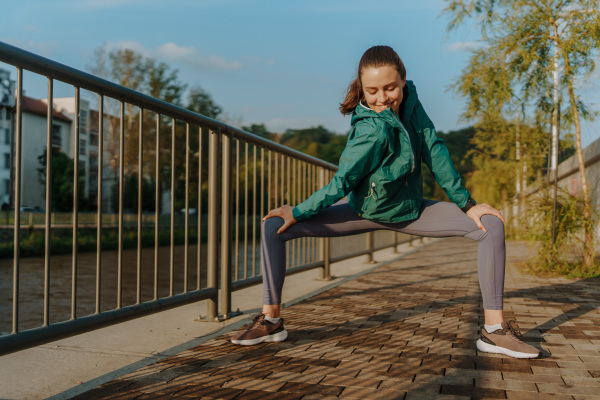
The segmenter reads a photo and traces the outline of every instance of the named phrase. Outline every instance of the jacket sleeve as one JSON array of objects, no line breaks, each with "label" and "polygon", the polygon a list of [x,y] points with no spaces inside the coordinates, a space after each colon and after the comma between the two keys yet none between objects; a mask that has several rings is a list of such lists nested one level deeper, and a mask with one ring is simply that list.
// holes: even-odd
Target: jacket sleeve
[{"label": "jacket sleeve", "polygon": [[338,170],[329,184],[312,194],[308,199],[296,206],[293,210],[293,217],[298,221],[304,220],[320,212],[345,197],[367,174],[375,169],[381,162],[385,149],[385,137],[379,128],[359,129],[355,128],[355,131],[350,133],[348,142],[340,158]]},{"label": "jacket sleeve", "polygon": [[456,204],[460,208],[465,206],[470,195],[466,188],[462,185],[460,175],[454,166],[444,141],[437,136],[436,130],[432,122],[427,115],[419,101],[416,106],[417,118],[424,138],[422,148],[422,158],[434,176],[440,186],[448,196],[450,200]]}]

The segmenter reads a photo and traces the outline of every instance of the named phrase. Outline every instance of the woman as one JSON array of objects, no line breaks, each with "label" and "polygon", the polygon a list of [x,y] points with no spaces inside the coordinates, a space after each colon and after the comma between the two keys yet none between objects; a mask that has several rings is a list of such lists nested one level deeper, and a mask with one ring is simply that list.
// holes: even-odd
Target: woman
[{"label": "woman", "polygon": [[[244,345],[282,341],[287,337],[280,314],[281,293],[285,276],[285,241],[306,236],[323,237],[351,235],[382,229],[392,230],[413,235],[436,237],[461,236],[478,241],[478,272],[483,301],[485,320],[477,346],[480,351],[505,354],[516,358],[534,358],[540,354],[536,348],[523,342],[512,324],[504,322],[502,311],[505,261],[504,220],[500,212],[485,204],[477,204],[462,185],[443,141],[437,137],[435,129],[418,99],[415,85],[406,79],[406,71],[401,59],[390,46],[376,46],[367,50],[361,58],[355,80],[351,83],[340,109],[343,114],[352,114],[352,128],[339,162],[339,169],[329,184],[295,207],[286,205],[270,211],[264,218],[261,242],[264,295],[263,309],[246,330],[232,337],[232,343]],[[421,161],[425,162],[452,202],[438,202],[422,198]]]}]

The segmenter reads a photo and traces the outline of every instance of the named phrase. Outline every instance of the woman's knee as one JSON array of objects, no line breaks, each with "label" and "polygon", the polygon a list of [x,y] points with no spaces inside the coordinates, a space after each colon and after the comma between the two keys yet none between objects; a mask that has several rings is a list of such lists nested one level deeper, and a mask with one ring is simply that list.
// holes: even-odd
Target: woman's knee
[{"label": "woman's knee", "polygon": [[485,227],[487,231],[504,236],[504,224],[501,219],[493,215],[486,215],[481,216],[481,222]]},{"label": "woman's knee", "polygon": [[284,219],[280,217],[271,217],[267,219],[262,223],[262,229],[263,235],[266,234],[270,234],[275,231],[276,232],[284,223]]}]

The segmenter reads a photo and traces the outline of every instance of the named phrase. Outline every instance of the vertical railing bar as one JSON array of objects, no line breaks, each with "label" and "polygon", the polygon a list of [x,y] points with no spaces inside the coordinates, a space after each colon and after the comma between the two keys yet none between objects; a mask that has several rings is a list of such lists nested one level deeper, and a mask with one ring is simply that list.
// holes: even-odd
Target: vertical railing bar
[{"label": "vertical railing bar", "polygon": [[[265,154],[264,149],[265,148],[261,147],[261,198],[259,218],[259,222],[260,226],[259,235],[262,235],[262,218],[265,213],[265,204],[264,200],[265,192]],[[262,274],[262,270],[260,273]],[[260,269],[260,264],[259,267]]]},{"label": "vertical railing bar", "polygon": [[264,213],[265,215],[271,208],[271,189],[272,185],[271,178],[271,171],[272,155],[272,151],[268,149],[268,177],[267,182],[268,180],[267,191],[268,191],[267,196],[267,208]]},{"label": "vertical railing bar", "polygon": [[279,182],[279,178],[278,163],[279,155],[276,151],[274,154],[274,173],[275,171],[274,182],[273,192],[274,194],[274,206],[272,207],[276,208],[279,206],[278,203],[278,196]]},{"label": "vertical railing bar", "polygon": [[236,169],[235,173],[236,177],[235,197],[236,201],[235,224],[235,232],[234,255],[234,280],[237,281],[239,277],[238,275],[239,265],[239,228],[240,230],[239,221],[239,188],[240,158],[240,141],[236,138]]},{"label": "vertical railing bar", "polygon": [[252,148],[253,156],[253,207],[252,230],[252,272],[251,277],[255,277],[256,273],[256,224],[257,217],[256,210],[256,204],[257,198],[256,194],[257,188],[257,150],[257,146],[254,144]]},{"label": "vertical railing bar", "polygon": [[74,169],[73,198],[72,237],[72,271],[71,275],[72,280],[71,307],[71,320],[75,320],[76,318],[77,275],[77,238],[78,216],[78,202],[79,180],[79,158],[80,124],[80,88],[76,86],[75,89],[75,126],[74,151]]},{"label": "vertical railing bar", "polygon": [[199,155],[198,168],[198,223],[197,254],[197,290],[200,290],[201,286],[201,255],[202,221],[202,146],[203,134],[202,127],[199,127],[199,147],[198,151]]},{"label": "vertical railing bar", "polygon": [[[317,170],[316,165],[312,164],[312,185],[311,192],[314,193],[317,189],[318,191],[317,178]],[[317,261],[317,238],[313,238],[313,261]]]},{"label": "vertical railing bar", "polygon": [[[290,194],[289,195],[289,203],[290,207],[294,207],[297,203],[296,202],[296,157],[290,159],[291,164],[291,168],[292,180],[289,187]],[[295,240],[291,240],[289,256],[291,266],[294,267],[296,266],[296,261],[294,257],[295,256],[296,242]]]},{"label": "vertical railing bar", "polygon": [[[316,246],[316,238],[308,238],[309,246],[308,244],[309,256],[309,261],[307,262],[314,262],[316,259],[314,251]],[[314,182],[314,175],[313,177],[314,169],[314,164],[310,164],[308,165],[309,185],[309,191],[312,191],[312,187]]]},{"label": "vertical railing bar", "polygon": [[250,166],[248,154],[249,152],[249,146],[248,142],[245,142],[245,193],[244,202],[245,206],[244,219],[244,229],[245,227],[244,236],[244,280],[248,277],[248,222],[248,190],[249,170],[249,166]]},{"label": "vertical railing bar", "polygon": [[[300,161],[300,165],[299,165],[301,180],[300,187],[300,191],[301,201],[305,200],[304,191],[305,181],[306,179],[304,167],[305,165],[304,161]],[[300,238],[299,241],[299,247],[300,247],[298,256],[298,260],[300,264],[300,265],[304,265],[304,260],[303,256],[305,248],[305,242],[304,238]]]},{"label": "vertical railing bar", "polygon": [[21,196],[21,190],[22,138],[22,111],[23,95],[22,91],[23,83],[23,70],[19,66],[17,69],[16,108],[15,113],[16,123],[14,139],[15,141],[15,153],[14,162],[15,168],[14,207],[14,226],[13,243],[14,247],[13,252],[13,281],[12,326],[12,334],[18,334],[19,306],[19,286],[20,264],[20,218]]},{"label": "vertical railing bar", "polygon": [[281,172],[280,189],[281,187],[281,200],[279,206],[280,207],[284,205],[285,203],[285,176],[286,156],[283,154],[281,154],[281,164],[280,168]]},{"label": "vertical railing bar", "polygon": [[[208,212],[207,216],[208,220],[207,245],[207,288],[217,288],[218,262],[218,199],[218,142],[220,133],[215,131],[209,130],[209,158],[207,170],[208,176]],[[213,297],[207,300],[207,319],[214,320],[217,316],[218,297]]]},{"label": "vertical railing bar", "polygon": [[[316,250],[317,246],[317,238],[311,238],[310,241],[311,243],[310,248],[311,254],[310,258],[310,262],[313,262],[317,260]],[[315,172],[315,166],[314,164],[310,164],[309,169],[310,167],[310,184],[311,192],[314,192]]]},{"label": "vertical railing bar", "polygon": [[[301,197],[301,184],[302,180],[301,175],[301,161],[296,159],[296,172],[297,176],[296,191],[296,205],[301,203],[303,199]],[[295,261],[297,266],[300,265],[300,261],[299,257],[301,249],[301,243],[299,240],[295,240]]]},{"label": "vertical railing bar", "polygon": [[[286,172],[287,182],[285,196],[286,197],[282,196],[282,205],[291,203],[290,198],[291,193],[290,184],[290,169],[291,157],[285,155],[284,160],[285,163],[282,166],[282,188],[285,178],[283,174],[284,172],[284,167]],[[287,265],[291,267],[290,247],[290,241],[286,241],[285,245],[286,247],[286,251]]]},{"label": "vertical railing bar", "polygon": [[53,79],[48,77],[48,93],[47,116],[47,132],[46,155],[46,193],[45,232],[45,248],[44,271],[44,310],[43,327],[49,326],[49,301],[50,279],[50,260],[51,238],[51,213],[52,209],[51,204],[52,172],[52,136],[53,102]]},{"label": "vertical railing bar", "polygon": [[185,230],[184,235],[185,239],[184,252],[184,274],[183,293],[188,293],[188,263],[189,241],[189,192],[190,188],[189,181],[190,148],[190,140],[189,123],[186,123],[186,156],[185,185]]},{"label": "vertical railing bar", "polygon": [[98,189],[97,222],[97,239],[96,270],[96,305],[95,314],[100,314],[101,290],[101,266],[102,256],[101,258],[102,250],[102,183],[103,173],[102,175],[103,167],[103,146],[104,134],[103,136],[104,124],[103,110],[104,96],[99,93],[99,110],[98,133],[99,137],[98,146]]},{"label": "vertical railing bar", "polygon": [[118,248],[118,261],[117,292],[117,309],[122,309],[122,296],[123,262],[123,230],[124,182],[124,149],[125,127],[125,104],[123,100],[120,103],[121,108],[120,113],[120,132],[119,155],[119,211],[118,234],[119,239]]},{"label": "vertical railing bar", "polygon": [[[304,183],[304,198],[308,197],[307,196],[308,184],[308,175],[307,177],[308,169],[308,165],[306,161],[302,164],[304,165],[303,170],[303,174],[305,178]],[[308,243],[307,238],[302,238],[302,240],[304,244],[303,256],[302,260],[303,260],[302,264],[305,265],[307,262]]]},{"label": "vertical railing bar", "polygon": [[142,217],[143,195],[142,197],[143,185],[143,137],[144,131],[143,127],[144,109],[140,107],[139,114],[138,160],[138,218],[137,241],[137,273],[136,282],[137,286],[136,295],[136,304],[141,304],[141,286],[142,242],[143,222]]},{"label": "vertical railing bar", "polygon": [[156,133],[155,156],[155,221],[154,225],[155,229],[154,262],[154,300],[158,300],[158,274],[159,252],[159,228],[160,206],[160,114],[156,113]]},{"label": "vertical railing bar", "polygon": [[228,318],[231,314],[231,242],[232,238],[231,231],[231,220],[230,220],[232,209],[231,200],[232,184],[231,180],[232,176],[232,162],[231,158],[232,154],[232,135],[228,134],[222,134],[222,175],[221,180],[222,184],[221,197],[221,283],[221,298],[220,307],[224,318]]},{"label": "vertical railing bar", "polygon": [[175,144],[176,122],[175,118],[171,118],[171,123],[171,160],[171,207],[170,214],[171,212],[170,225],[170,262],[169,295],[171,298],[174,294],[174,250],[175,245],[174,241],[175,209]]}]

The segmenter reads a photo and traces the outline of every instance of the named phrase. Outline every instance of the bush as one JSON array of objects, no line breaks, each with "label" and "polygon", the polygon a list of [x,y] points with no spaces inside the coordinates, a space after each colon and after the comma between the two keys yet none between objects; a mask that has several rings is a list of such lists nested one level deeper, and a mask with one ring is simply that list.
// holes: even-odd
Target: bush
[{"label": "bush", "polygon": [[[529,231],[538,242],[535,256],[529,261],[528,266],[532,271],[549,273],[571,277],[600,277],[600,260],[595,260],[594,267],[590,269],[583,268],[582,262],[583,256],[583,228],[587,222],[583,216],[583,206],[582,201],[559,187],[557,195],[556,216],[556,237],[554,245],[552,241],[553,193],[548,191],[532,201],[532,209],[537,211],[530,222]],[[597,221],[597,215],[593,215],[593,219]]]}]

